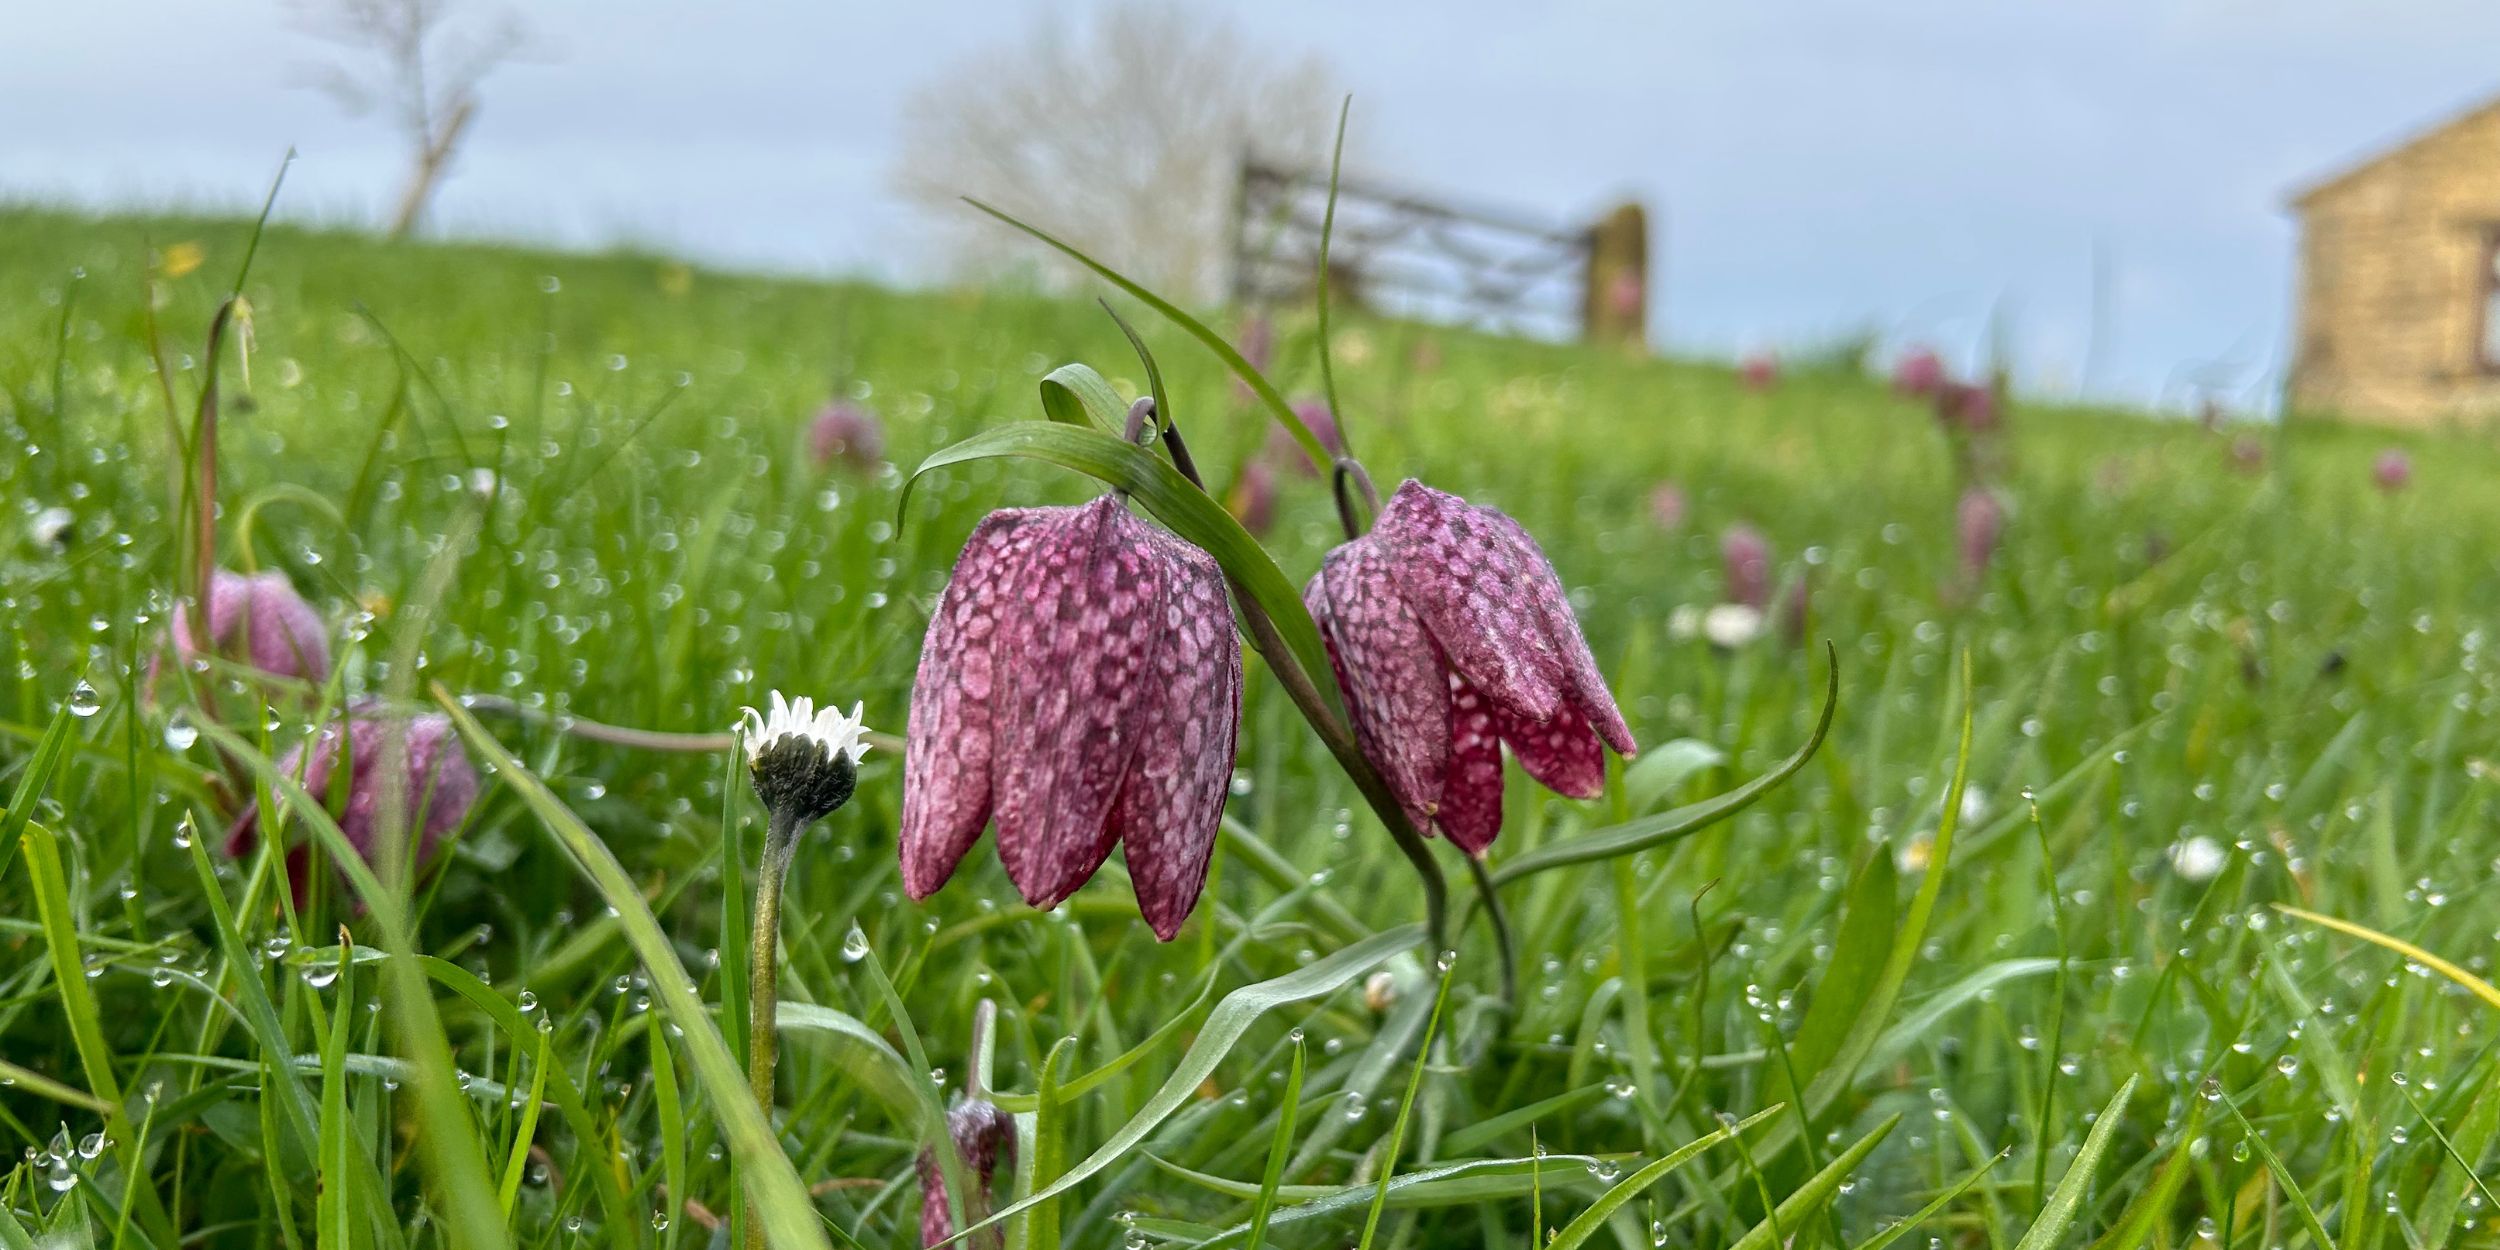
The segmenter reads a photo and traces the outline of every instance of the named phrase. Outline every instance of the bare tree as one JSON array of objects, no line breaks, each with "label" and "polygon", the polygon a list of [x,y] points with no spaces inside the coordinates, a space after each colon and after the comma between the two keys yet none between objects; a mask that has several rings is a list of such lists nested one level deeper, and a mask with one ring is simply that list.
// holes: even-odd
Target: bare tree
[{"label": "bare tree", "polygon": [[1328,67],[1316,57],[1281,58],[1252,47],[1235,27],[1200,11],[1148,0],[1125,0],[1076,28],[1045,19],[1023,38],[953,66],[915,92],[905,105],[903,142],[894,175],[901,190],[950,226],[952,255],[966,269],[992,271],[1016,263],[1050,266],[1027,242],[965,212],[957,197],[973,194],[1033,222],[1163,290],[1209,296],[1221,281],[1238,162],[1246,152],[1272,162],[1306,166],[1326,162],[1341,94]]},{"label": "bare tree", "polygon": [[291,0],[297,27],[342,49],[345,62],[318,67],[315,83],[353,114],[381,113],[399,128],[409,146],[412,167],[389,228],[393,237],[405,236],[419,220],[478,110],[478,87],[496,67],[528,50],[529,36],[525,25],[510,12],[499,12],[463,30],[453,27],[454,0]]}]

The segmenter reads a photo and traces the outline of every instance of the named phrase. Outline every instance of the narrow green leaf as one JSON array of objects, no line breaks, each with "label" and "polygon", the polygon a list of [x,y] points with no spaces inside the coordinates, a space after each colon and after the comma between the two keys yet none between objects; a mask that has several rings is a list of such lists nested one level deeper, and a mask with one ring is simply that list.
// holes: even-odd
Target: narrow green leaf
[{"label": "narrow green leaf", "polygon": [[1936,1217],[2004,1160],[2009,1152],[2002,1151],[1985,1161],[1955,1185],[1939,1195],[1917,1211],[1856,1246],[1852,1250],[1882,1250],[1896,1240]]},{"label": "narrow green leaf", "polygon": [[1836,649],[1827,647],[1827,689],[1817,723],[1807,742],[1770,771],[1730,791],[1707,800],[1547,844],[1505,862],[1491,874],[1497,887],[1555,868],[1604,860],[1674,841],[1741,812],[1800,770],[1817,753],[1832,725],[1839,695]]},{"label": "narrow green leaf", "polygon": [[1068,363],[1053,370],[1038,383],[1044,413],[1051,421],[1079,427],[1089,426],[1116,437],[1124,433],[1127,405],[1106,380],[1092,368],[1080,363]]},{"label": "narrow green leaf", "polygon": [[1785,1109],[1785,1104],[1774,1104],[1741,1120],[1726,1122],[1718,1129],[1641,1167],[1613,1186],[1547,1243],[1546,1250],[1574,1250],[1596,1234],[1618,1209],[1681,1166],[1717,1144],[1727,1141]]},{"label": "narrow green leaf", "polygon": [[316,1201],[316,1244],[328,1250],[356,1250],[348,1198],[364,1179],[352,1162],[353,1142],[349,1132],[347,1094],[350,1075],[346,1066],[350,1026],[357,1013],[348,1007],[356,1002],[351,950],[342,943],[338,956],[337,1003],[323,1047],[319,1134],[319,1172],[321,1179]]},{"label": "narrow green leaf", "polygon": [[2226,1098],[2224,1102],[2241,1129],[2245,1139],[2259,1156],[2287,1197],[2318,1250],[2334,1250],[2335,1243],[2325,1228],[2321,1218],[2295,1177],[2266,1140],[2255,1130],[2235,1103]]},{"label": "narrow green leaf", "polygon": [[2095,1176],[2120,1123],[2139,1078],[2131,1075],[2097,1116],[2077,1156],[2050,1195],[2030,1229],[2017,1244],[2016,1250],[2049,1250],[2060,1242],[2080,1211]]},{"label": "narrow green leaf", "polygon": [[1094,1152],[1031,1195],[1008,1206],[979,1225],[958,1231],[957,1240],[983,1227],[1017,1216],[1042,1200],[1062,1194],[1122,1158],[1186,1102],[1261,1015],[1279,1006],[1336,992],[1391,957],[1413,948],[1424,937],[1421,925],[1406,925],[1384,932],[1279,977],[1236,989],[1219,1002],[1175,1070],[1129,1121]]},{"label": "narrow green leaf", "polygon": [[2162,1225],[2183,1186],[2197,1166],[2193,1146],[2202,1139],[2206,1103],[2199,1099],[2192,1103],[2189,1116],[2167,1158],[2151,1182],[2143,1187],[2124,1209],[2109,1231],[2092,1244],[2091,1250],[2140,1250]]},{"label": "narrow green leaf", "polygon": [[684,1220],[680,1214],[688,1196],[686,1110],[680,1093],[674,1055],[667,1042],[667,1027],[653,1027],[648,1030],[653,1076],[653,1087],[662,1138],[662,1176],[666,1194],[659,1209],[669,1215],[664,1246],[673,1247],[679,1243]]},{"label": "narrow green leaf", "polygon": [[1609,1095],[1606,1086],[1601,1081],[1469,1124],[1452,1132],[1442,1139],[1439,1150],[1444,1154],[1464,1156],[1485,1148],[1505,1135],[1544,1120],[1563,1117],[1598,1103]]},{"label": "narrow green leaf", "polygon": [[1397,1163],[1441,1018],[1444,1013],[1456,963],[1445,958],[1431,1012],[1417,1046],[1414,1060],[1397,1115],[1392,1124],[1380,1164],[1379,1188],[1369,1211],[1358,1246],[1360,1250],[1369,1250],[1386,1203],[1388,1183],[1394,1178]]},{"label": "narrow green leaf", "polygon": [[1278,1199],[1278,1192],[1297,1121],[1306,1065],[1306,1049],[1303,1038],[1296,1032],[1286,1085],[1280,1100],[1278,1125],[1272,1137],[1258,1192],[1253,1202],[1246,1242],[1247,1250],[1260,1250]]},{"label": "narrow green leaf", "polygon": [[932,1132],[929,1113],[935,1097],[923,1093],[931,1084],[924,1075],[916,1077],[911,1063],[872,1028],[851,1015],[817,1004],[782,1001],[776,1005],[776,1020],[783,1031],[819,1036],[829,1044],[838,1068],[885,1109],[899,1129],[923,1138]]},{"label": "narrow green leaf", "polygon": [[774,1244],[787,1250],[803,1247],[832,1250],[811,1198],[751,1094],[746,1080],[663,930],[628,873],[600,839],[446,691],[436,689],[436,697],[470,745],[492,765],[499,780],[517,793],[618,915],[625,937],[647,972],[663,1013],[681,1030],[693,1066],[740,1169],[740,1174]]},{"label": "narrow green leaf", "polygon": [[[1898,1112],[1878,1124],[1876,1128],[1840,1154],[1777,1205],[1773,1212],[1736,1242],[1729,1250],[1768,1250],[1778,1242],[1777,1229],[1801,1229],[1809,1218],[1835,1195],[1850,1174],[1901,1120]],[[1782,1119],[1779,1124],[1784,1128],[1794,1121]]]},{"label": "narrow green leaf", "polygon": [[1634,811],[1646,812],[1670,796],[1692,777],[1726,762],[1726,754],[1717,747],[1697,738],[1679,738],[1644,750],[1623,769],[1622,781],[1627,801]]}]

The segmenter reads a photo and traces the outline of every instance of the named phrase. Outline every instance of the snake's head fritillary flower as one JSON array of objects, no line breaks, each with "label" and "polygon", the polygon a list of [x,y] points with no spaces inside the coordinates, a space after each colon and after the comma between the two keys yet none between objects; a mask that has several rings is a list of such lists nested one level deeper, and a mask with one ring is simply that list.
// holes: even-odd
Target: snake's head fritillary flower
[{"label": "snake's head fritillary flower", "polygon": [[195,637],[188,603],[174,606],[169,632],[177,661],[188,668],[198,656],[197,648],[202,642],[210,653],[280,677],[316,682],[325,681],[332,667],[326,628],[319,614],[298,594],[283,574],[273,570],[246,575],[218,569],[208,585],[205,639]]},{"label": "snake's head fritillary flower", "polygon": [[987,824],[995,823],[999,856],[1020,894],[1036,908],[1053,908],[1091,878],[1116,844],[1121,845],[1142,915],[1160,939],[1175,937],[1202,892],[1235,759],[1243,668],[1222,572],[1211,556],[1135,518],[1114,496],[1084,505],[1000,510],[985,519],[968,540],[932,617],[913,686],[899,839],[904,884],[914,899],[925,899],[945,883]]},{"label": "snake's head fritillary flower", "polygon": [[[361,855],[372,857],[385,803],[397,798],[408,835],[417,840],[417,863],[422,869],[442,839],[463,822],[479,794],[479,779],[449,718],[443,714],[392,715],[367,702],[349,711],[344,734],[335,723],[294,747],[278,761],[279,774],[298,781],[314,799],[331,804],[342,748],[348,758],[344,801],[330,807],[342,833]],[[254,804],[246,807],[227,835],[226,850],[231,856],[246,856],[259,842],[259,812]]]},{"label": "snake's head fritillary flower", "polygon": [[1771,567],[1772,555],[1770,542],[1759,530],[1739,521],[1723,533],[1721,543],[1725,601],[1764,611],[1770,606],[1773,588]]},{"label": "snake's head fritillary flower", "polygon": [[1536,542],[1508,515],[1408,480],[1390,499],[1370,533],[1335,548],[1305,589],[1305,602],[1320,627],[1362,751],[1380,772],[1419,832],[1443,832],[1470,854],[1482,854],[1497,837],[1502,819],[1502,747],[1506,742],[1526,773],[1558,794],[1593,799],[1603,790],[1605,746],[1629,757],[1637,748],[1574,617],[1558,575]]},{"label": "snake's head fritillary flower", "polygon": [[768,713],[744,707],[739,727],[749,765],[751,782],[767,810],[790,830],[798,830],[840,808],[854,793],[859,758],[868,750],[861,705],[856,704],[848,716],[831,706],[818,710],[808,696],[787,702],[778,690],[770,692]]},{"label": "snake's head fritillary flower", "polygon": [[2390,494],[2402,491],[2410,484],[2413,474],[2413,464],[2409,454],[2402,450],[2392,448],[2382,452],[2373,463],[2373,480],[2382,491]]},{"label": "snake's head fritillary flower", "polygon": [[[1015,1140],[1012,1116],[985,1100],[960,1101],[947,1115],[948,1141],[962,1162],[969,1193],[959,1195],[967,1222],[976,1224],[990,1216],[990,1187],[1000,1163],[1013,1163]],[[924,1247],[937,1247],[953,1239],[955,1234],[944,1189],[943,1171],[933,1148],[923,1148],[917,1159],[916,1168],[923,1200],[921,1231]],[[993,1248],[1003,1244],[1002,1229],[992,1228],[974,1235],[967,1244]]]},{"label": "snake's head fritillary flower", "polygon": [[1776,358],[1766,353],[1748,356],[1740,365],[1740,379],[1747,390],[1766,391],[1778,382],[1779,370]]},{"label": "snake's head fritillary flower", "polygon": [[1935,395],[1947,382],[1943,362],[1936,352],[1928,348],[1918,346],[1896,360],[1891,383],[1897,393],[1905,396],[1928,397]]},{"label": "snake's head fritillary flower", "polygon": [[2003,504],[1995,493],[1983,487],[1973,486],[1964,492],[1957,505],[1957,548],[1962,576],[1966,583],[1976,583],[1985,573],[2000,543],[2005,517]]},{"label": "snake's head fritillary flower", "polygon": [[846,401],[836,401],[821,409],[810,423],[808,433],[810,455],[818,469],[822,470],[839,461],[859,470],[873,470],[883,461],[884,437],[881,423],[873,413],[858,404]]}]

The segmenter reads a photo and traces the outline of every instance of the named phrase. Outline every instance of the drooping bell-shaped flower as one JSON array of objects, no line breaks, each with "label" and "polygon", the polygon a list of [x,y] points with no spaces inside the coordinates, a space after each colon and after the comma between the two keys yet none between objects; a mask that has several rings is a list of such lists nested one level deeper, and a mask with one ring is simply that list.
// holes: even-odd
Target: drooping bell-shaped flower
[{"label": "drooping bell-shaped flower", "polygon": [[[990,1216],[991,1186],[1000,1163],[1014,1163],[1015,1139],[1012,1116],[985,1100],[959,1101],[947,1116],[948,1141],[963,1163],[964,1179],[970,1192],[958,1195],[967,1224],[977,1224]],[[943,1170],[932,1146],[921,1151],[915,1163],[923,1200],[920,1228],[924,1247],[937,1247],[953,1239],[955,1233],[944,1188]],[[973,1235],[967,1245],[995,1248],[1003,1243],[1002,1230],[995,1227]]]},{"label": "drooping bell-shaped flower", "polygon": [[1775,357],[1767,353],[1759,353],[1746,358],[1740,365],[1740,379],[1747,390],[1768,391],[1779,381],[1779,367]]},{"label": "drooping bell-shaped flower", "polygon": [[1121,844],[1142,915],[1161,939],[1174,937],[1202,892],[1234,762],[1242,679],[1241,657],[1220,569],[1213,558],[1137,518],[1111,495],[1082,506],[1005,509],[988,516],[969,539],[932,617],[913,686],[899,838],[904,884],[916,900],[942,887],[987,824],[995,822],[999,855],[1020,894],[1035,907],[1052,908],[1075,892]]},{"label": "drooping bell-shaped flower", "polygon": [[1906,353],[1896,361],[1891,382],[1896,393],[1912,397],[1932,397],[1946,384],[1946,373],[1942,360],[1934,350],[1918,346]]},{"label": "drooping bell-shaped flower", "polygon": [[1772,555],[1770,543],[1760,531],[1749,524],[1738,522],[1723,532],[1721,543],[1725,601],[1763,611],[1769,608],[1773,591],[1771,565]]},{"label": "drooping bell-shaped flower", "polygon": [[817,468],[822,470],[839,461],[861,471],[873,470],[883,461],[884,439],[882,426],[875,414],[855,403],[837,400],[822,408],[810,422],[808,434],[810,455]]},{"label": "drooping bell-shaped flower", "polygon": [[1334,549],[1303,595],[1327,645],[1359,744],[1421,832],[1442,831],[1468,852],[1480,855],[1497,837],[1502,819],[1502,746],[1506,743],[1530,777],[1570,798],[1594,798],[1604,788],[1604,747],[1629,757],[1637,747],[1598,669],[1556,572],[1532,537],[1507,515],[1409,480],[1390,498],[1370,533]]},{"label": "drooping bell-shaped flower", "polygon": [[[329,805],[342,833],[361,855],[372,857],[385,803],[395,797],[401,806],[406,836],[416,839],[418,867],[429,861],[440,840],[464,821],[479,792],[479,779],[447,715],[393,716],[368,703],[350,710],[344,735],[335,723],[293,747],[278,762],[279,774],[298,781],[312,797]],[[259,839],[259,811],[256,804],[247,806],[228,832],[227,853],[237,857],[250,853]],[[334,779],[344,742],[349,770],[343,803],[332,801]],[[404,746],[392,740],[404,736]]]},{"label": "drooping bell-shaped flower", "polygon": [[1984,434],[1997,429],[2000,417],[1995,391],[1988,385],[1944,381],[1933,393],[1937,418],[1950,429],[1967,434]]},{"label": "drooping bell-shaped flower", "polygon": [[2391,494],[2402,491],[2410,484],[2413,474],[2413,464],[2409,454],[2402,450],[2391,448],[2380,453],[2373,463],[2373,480],[2382,491]]},{"label": "drooping bell-shaped flower", "polygon": [[1995,493],[1983,487],[1974,486],[1965,491],[1957,505],[1957,550],[1961,574],[1965,583],[1975,585],[1986,572],[2000,542],[2004,521],[2004,506]]},{"label": "drooping bell-shaped flower", "polygon": [[195,637],[188,603],[176,604],[169,629],[176,660],[188,669],[203,643],[209,653],[281,677],[314,682],[325,681],[332,667],[326,627],[319,614],[296,592],[283,573],[272,570],[246,575],[218,569],[207,587],[206,637]]}]

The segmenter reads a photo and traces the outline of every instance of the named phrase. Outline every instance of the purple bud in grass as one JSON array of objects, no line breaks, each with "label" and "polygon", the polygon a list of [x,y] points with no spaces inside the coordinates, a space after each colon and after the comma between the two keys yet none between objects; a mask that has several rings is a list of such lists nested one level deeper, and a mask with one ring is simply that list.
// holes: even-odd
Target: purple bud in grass
[{"label": "purple bud in grass", "polygon": [[1335,548],[1303,593],[1329,652],[1359,743],[1420,832],[1441,831],[1469,853],[1481,855],[1497,837],[1502,819],[1502,743],[1507,743],[1527,774],[1560,794],[1596,798],[1604,787],[1604,745],[1628,757],[1638,749],[1598,669],[1556,573],[1535,541],[1509,516],[1407,480],[1390,499],[1370,533]]},{"label": "purple bud in grass", "polygon": [[1965,583],[1974,585],[1984,576],[2000,543],[2004,520],[2004,508],[1998,497],[1984,487],[1973,486],[1965,491],[1957,505],[1957,547],[1961,574]]},{"label": "purple bud in grass", "polygon": [[[447,715],[390,716],[369,703],[350,709],[344,736],[334,723],[288,751],[278,762],[279,774],[298,781],[314,799],[330,804],[343,737],[349,766],[344,803],[330,806],[342,833],[361,855],[372,856],[386,800],[395,796],[402,805],[406,834],[417,841],[416,863],[421,870],[443,837],[458,827],[477,798],[480,781]],[[229,831],[225,850],[235,858],[251,853],[259,839],[257,804],[247,806]],[[388,772],[395,759],[402,771]],[[404,747],[392,741],[404,735]]]},{"label": "purple bud in grass", "polygon": [[[1312,433],[1325,451],[1332,456],[1342,453],[1342,443],[1337,423],[1330,408],[1322,399],[1305,397],[1290,404],[1294,413]],[[1268,442],[1270,455],[1292,466],[1296,472],[1305,477],[1317,476],[1318,470],[1294,438],[1281,426],[1273,427]]]},{"label": "purple bud in grass", "polygon": [[1770,542],[1750,524],[1739,522],[1725,530],[1721,542],[1725,587],[1725,601],[1760,610],[1768,609],[1772,591]]},{"label": "purple bud in grass", "polygon": [[[970,1100],[958,1103],[947,1116],[948,1141],[962,1162],[969,1193],[958,1195],[967,1224],[976,1224],[990,1216],[990,1188],[999,1164],[1013,1161],[1015,1140],[1012,1116],[987,1101]],[[935,1247],[950,1241],[955,1235],[944,1188],[943,1170],[933,1148],[923,1148],[915,1163],[923,1200],[920,1229],[923,1247]],[[993,1249],[1003,1244],[1002,1230],[995,1227],[974,1235],[966,1244]]]},{"label": "purple bud in grass", "polygon": [[1688,510],[1688,498],[1683,489],[1675,482],[1661,482],[1652,489],[1649,498],[1650,514],[1653,522],[1659,529],[1671,532],[1681,529],[1685,522]]},{"label": "purple bud in grass", "polygon": [[2413,465],[2409,455],[2404,450],[2391,448],[2380,453],[2373,465],[2373,480],[2382,491],[2390,494],[2402,491],[2410,484],[2413,473]]},{"label": "purple bud in grass", "polygon": [[835,401],[820,410],[810,423],[808,434],[811,458],[820,471],[839,460],[858,470],[871,470],[883,462],[884,444],[882,426],[874,414],[862,406],[846,401]]},{"label": "purple bud in grass", "polygon": [[1225,501],[1228,510],[1252,536],[1264,536],[1273,526],[1276,515],[1278,488],[1274,470],[1263,460],[1253,460],[1243,467]]},{"label": "purple bud in grass", "polygon": [[[211,654],[242,663],[276,676],[313,682],[325,681],[330,671],[331,660],[324,621],[295,590],[283,574],[273,570],[246,575],[220,570],[214,572],[208,589],[206,647]],[[187,668],[198,657],[188,604],[176,604],[169,628],[176,660]]]},{"label": "purple bud in grass", "polygon": [[914,899],[925,899],[946,882],[987,823],[995,819],[999,854],[1020,894],[1035,907],[1054,908],[1094,874],[1116,843],[1121,844],[1142,915],[1162,940],[1175,936],[1202,892],[1233,768],[1242,681],[1241,655],[1220,569],[1211,556],[1137,519],[1113,496],[1086,505],[1002,510],[988,516],[968,540],[930,622],[913,687],[899,838],[904,884]]},{"label": "purple bud in grass", "polygon": [[1934,393],[1937,417],[1949,428],[1972,434],[1991,432],[1997,427],[2000,416],[1994,390],[1986,385],[1952,382],[1945,382]]},{"label": "purple bud in grass", "polygon": [[1777,383],[1780,374],[1776,358],[1767,353],[1760,353],[1745,358],[1740,367],[1740,379],[1747,390],[1766,391]]},{"label": "purple bud in grass", "polygon": [[1906,396],[1927,397],[1935,395],[1946,383],[1945,370],[1940,357],[1931,349],[1919,346],[1904,355],[1896,362],[1891,382],[1896,393]]}]

